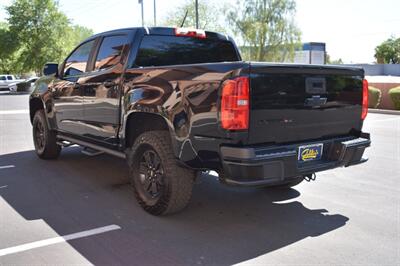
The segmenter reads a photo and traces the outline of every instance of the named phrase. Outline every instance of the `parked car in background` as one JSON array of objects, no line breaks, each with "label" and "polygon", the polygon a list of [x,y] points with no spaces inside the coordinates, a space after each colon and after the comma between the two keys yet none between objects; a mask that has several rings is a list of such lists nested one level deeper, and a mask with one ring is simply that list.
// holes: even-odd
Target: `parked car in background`
[{"label": "parked car in background", "polygon": [[40,78],[37,77],[32,77],[28,79],[26,79],[26,80],[11,86],[10,89],[11,92],[32,92],[33,90],[33,86],[35,82]]},{"label": "parked car in background", "polygon": [[15,89],[16,91],[16,84],[25,80],[21,79],[17,79],[14,75],[10,75],[6,74],[8,75],[0,75],[0,91],[7,91],[9,92],[14,90]]}]

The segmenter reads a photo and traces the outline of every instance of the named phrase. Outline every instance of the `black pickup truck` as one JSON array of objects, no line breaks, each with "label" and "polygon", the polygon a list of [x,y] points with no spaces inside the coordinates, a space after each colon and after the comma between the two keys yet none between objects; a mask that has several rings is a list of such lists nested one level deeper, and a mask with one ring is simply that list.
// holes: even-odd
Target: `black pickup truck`
[{"label": "black pickup truck", "polygon": [[363,69],[334,66],[257,63],[242,61],[238,48],[230,37],[213,32],[176,28],[129,28],[102,33],[89,38],[72,51],[62,64],[46,64],[43,77],[37,81],[30,99],[30,117],[33,127],[33,137],[37,155],[44,159],[56,159],[62,148],[72,145],[84,146],[83,151],[90,155],[106,153],[126,159],[129,165],[131,178],[137,200],[146,211],[154,215],[172,213],[182,209],[189,203],[195,178],[199,172],[210,170],[218,172],[221,183],[240,186],[270,186],[291,187],[306,179],[313,179],[316,172],[365,162],[363,155],[365,148],[371,145],[369,134],[362,132],[363,121],[367,114],[368,92]]}]

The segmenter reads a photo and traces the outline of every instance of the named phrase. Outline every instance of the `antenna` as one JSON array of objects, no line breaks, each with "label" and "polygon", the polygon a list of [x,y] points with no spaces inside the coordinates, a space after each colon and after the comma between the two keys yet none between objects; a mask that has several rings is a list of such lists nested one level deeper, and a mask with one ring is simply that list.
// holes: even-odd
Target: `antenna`
[{"label": "antenna", "polygon": [[188,13],[188,11],[187,9],[184,17],[184,18],[180,27],[183,27],[185,23]]}]

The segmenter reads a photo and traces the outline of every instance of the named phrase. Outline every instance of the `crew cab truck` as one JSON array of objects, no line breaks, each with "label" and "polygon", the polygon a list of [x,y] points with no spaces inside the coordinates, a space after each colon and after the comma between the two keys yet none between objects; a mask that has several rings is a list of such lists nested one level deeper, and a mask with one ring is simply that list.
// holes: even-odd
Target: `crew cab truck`
[{"label": "crew cab truck", "polygon": [[14,75],[0,75],[0,91],[16,92],[16,84],[25,80],[20,79],[17,79]]},{"label": "crew cab truck", "polygon": [[202,171],[213,170],[218,172],[222,183],[240,186],[273,186],[290,187],[312,177],[316,172],[364,163],[363,152],[370,144],[370,135],[362,132],[363,121],[367,114],[368,92],[363,70],[359,68],[334,66],[259,63],[242,61],[238,48],[230,37],[209,31],[155,27],[122,29],[94,35],[78,46],[60,66],[53,63],[46,64],[43,77],[37,81],[30,99],[30,116],[36,153],[41,159],[56,159],[62,148],[77,144],[83,146],[85,152],[90,154],[107,153],[127,160],[135,195],[143,209],[156,216],[176,212],[184,208],[189,203],[196,174]]}]

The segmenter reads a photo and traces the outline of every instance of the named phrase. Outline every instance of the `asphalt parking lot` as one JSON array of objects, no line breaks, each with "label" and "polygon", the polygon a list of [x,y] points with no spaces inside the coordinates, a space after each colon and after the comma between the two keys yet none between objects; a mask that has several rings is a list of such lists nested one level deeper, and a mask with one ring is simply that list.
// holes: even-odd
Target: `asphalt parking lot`
[{"label": "asphalt parking lot", "polygon": [[220,185],[215,177],[204,175],[195,185],[192,201],[184,212],[169,217],[154,217],[144,213],[136,202],[127,179],[127,168],[123,160],[106,155],[89,157],[81,153],[78,147],[66,148],[58,161],[41,161],[34,153],[27,107],[28,95],[0,95],[0,265],[45,264],[153,265],[228,265],[241,263],[251,265],[326,265],[400,265],[400,116],[376,114],[369,114],[363,130],[372,133],[373,146],[366,152],[370,159],[366,164],[345,169],[338,169],[318,174],[316,182],[304,183],[286,192],[256,188],[234,188]]}]

